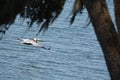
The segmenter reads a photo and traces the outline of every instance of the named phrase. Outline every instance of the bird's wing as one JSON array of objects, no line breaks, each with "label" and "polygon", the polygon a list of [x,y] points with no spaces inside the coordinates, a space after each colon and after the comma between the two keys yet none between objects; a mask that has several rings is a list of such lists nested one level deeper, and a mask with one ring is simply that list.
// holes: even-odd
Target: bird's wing
[{"label": "bird's wing", "polygon": [[31,41],[33,40],[26,39],[22,39],[22,42],[20,42],[24,44],[25,43],[31,43],[32,45]]},{"label": "bird's wing", "polygon": [[33,41],[32,44],[34,46],[39,46],[39,44]]}]

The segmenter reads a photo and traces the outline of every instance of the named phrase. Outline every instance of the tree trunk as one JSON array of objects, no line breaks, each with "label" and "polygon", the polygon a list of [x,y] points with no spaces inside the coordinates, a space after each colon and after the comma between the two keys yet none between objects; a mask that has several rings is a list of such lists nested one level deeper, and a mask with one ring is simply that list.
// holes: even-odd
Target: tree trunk
[{"label": "tree trunk", "polygon": [[114,0],[114,4],[115,16],[115,20],[117,27],[118,31],[118,35],[119,41],[120,43],[120,0]]},{"label": "tree trunk", "polygon": [[83,0],[83,2],[85,6],[86,7],[92,23],[96,34],[98,40],[102,48],[106,62],[108,69],[108,70],[110,74],[111,80],[120,80],[120,47],[116,31],[115,30],[114,26],[108,11],[108,8],[107,8],[105,0]]}]

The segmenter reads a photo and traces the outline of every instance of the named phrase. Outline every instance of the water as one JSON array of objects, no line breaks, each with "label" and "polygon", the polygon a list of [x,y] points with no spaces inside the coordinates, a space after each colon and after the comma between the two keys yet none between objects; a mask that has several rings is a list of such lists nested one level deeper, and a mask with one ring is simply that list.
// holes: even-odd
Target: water
[{"label": "water", "polygon": [[60,16],[50,27],[47,32],[44,33],[39,35],[38,38],[40,38],[46,41],[47,42],[41,42],[42,45],[49,47],[51,47],[51,50],[46,50],[28,45],[21,44],[19,40],[16,39],[24,35],[24,37],[29,38],[33,38],[37,32],[38,27],[34,23],[34,27],[29,30],[30,31],[25,34],[24,34],[26,27],[26,26],[25,22],[21,23],[19,20],[21,19],[17,19],[14,25],[13,24],[7,32],[7,33],[0,42],[0,80],[110,80],[109,76],[101,49],[97,40],[93,29],[91,24],[87,27],[85,27],[85,24],[87,16],[87,12],[85,10],[84,13],[85,13],[83,16],[77,15],[76,20],[73,25],[69,28],[69,19],[66,19],[69,17],[72,4],[73,0],[68,0],[68,3],[65,5],[66,7]]}]

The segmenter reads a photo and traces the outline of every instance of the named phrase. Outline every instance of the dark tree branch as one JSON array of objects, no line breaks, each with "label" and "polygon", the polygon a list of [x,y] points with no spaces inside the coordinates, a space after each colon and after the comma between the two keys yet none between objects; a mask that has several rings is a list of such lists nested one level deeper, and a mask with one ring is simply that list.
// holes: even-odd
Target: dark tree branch
[{"label": "dark tree branch", "polygon": [[84,3],[88,11],[89,15],[91,19],[91,21],[93,25],[97,38],[102,48],[105,58],[109,73],[110,73],[111,79],[112,80],[120,80],[120,45],[117,43],[119,43],[118,41],[117,32],[115,30],[113,23],[109,14],[108,9],[106,5],[105,0],[83,0]]},{"label": "dark tree branch", "polygon": [[115,16],[115,20],[117,27],[119,40],[120,43],[120,0],[114,0],[114,4]]}]

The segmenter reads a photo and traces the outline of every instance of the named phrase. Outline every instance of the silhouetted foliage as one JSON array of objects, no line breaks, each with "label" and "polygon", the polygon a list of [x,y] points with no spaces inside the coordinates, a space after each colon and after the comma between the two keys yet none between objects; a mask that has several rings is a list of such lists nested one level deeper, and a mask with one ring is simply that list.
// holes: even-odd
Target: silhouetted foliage
[{"label": "silhouetted foliage", "polygon": [[53,22],[58,16],[62,10],[63,8],[63,6],[65,2],[65,0],[58,0],[60,1],[56,0],[29,0],[26,4],[25,9],[26,7],[24,15],[22,15],[22,17],[26,17],[31,19],[30,26],[32,26],[32,25],[36,20],[38,24],[39,23],[43,22],[43,23],[39,31],[40,32],[42,30],[46,30],[48,28],[49,24]]},{"label": "silhouetted foliage", "polygon": [[16,17],[16,15],[20,14],[20,16],[24,18],[29,18],[31,21],[29,23],[30,28],[34,22],[37,22],[39,25],[42,21],[43,22],[41,27],[39,31],[40,32],[42,30],[46,30],[48,28],[49,24],[50,24],[56,19],[63,9],[63,6],[65,2],[65,0],[0,0],[0,11],[1,9],[0,16],[0,25],[4,24],[7,25],[12,25],[10,24],[14,23],[14,21]]},{"label": "silhouetted foliage", "polygon": [[25,4],[23,3],[25,3],[24,0],[0,0],[0,25],[5,24],[9,25],[13,23],[15,19],[17,14],[22,12],[24,8]]}]

